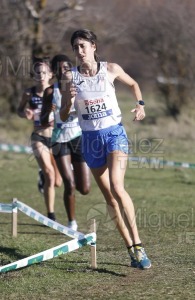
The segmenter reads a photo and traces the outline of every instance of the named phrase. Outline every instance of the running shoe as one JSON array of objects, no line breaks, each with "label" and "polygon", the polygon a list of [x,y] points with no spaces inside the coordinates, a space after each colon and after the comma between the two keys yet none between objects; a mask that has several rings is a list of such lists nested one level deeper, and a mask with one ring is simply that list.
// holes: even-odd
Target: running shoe
[{"label": "running shoe", "polygon": [[138,262],[137,262],[133,247],[129,249],[128,248],[128,252],[130,257],[130,266],[134,268],[137,268],[138,266]]},{"label": "running shoe", "polygon": [[145,251],[143,247],[141,246],[135,246],[134,248],[134,252],[137,262],[137,267],[141,269],[149,269],[151,266],[151,262],[147,256]]},{"label": "running shoe", "polygon": [[50,213],[49,211],[48,216],[48,218],[52,220],[52,221],[56,221],[55,213]]},{"label": "running shoe", "polygon": [[67,227],[73,230],[77,231],[78,226],[76,220],[72,220],[74,221],[69,221]]}]

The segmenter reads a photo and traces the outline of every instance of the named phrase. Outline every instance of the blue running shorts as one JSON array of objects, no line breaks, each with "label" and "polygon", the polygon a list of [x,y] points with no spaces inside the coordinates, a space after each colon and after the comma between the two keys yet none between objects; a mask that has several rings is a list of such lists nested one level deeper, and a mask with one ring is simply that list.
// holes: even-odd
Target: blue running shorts
[{"label": "blue running shorts", "polygon": [[129,143],[126,132],[122,124],[111,126],[107,128],[95,131],[82,131],[82,150],[83,156],[87,164],[91,168],[98,168],[104,166],[107,162],[107,155],[112,152],[117,150],[127,154],[129,153]]}]

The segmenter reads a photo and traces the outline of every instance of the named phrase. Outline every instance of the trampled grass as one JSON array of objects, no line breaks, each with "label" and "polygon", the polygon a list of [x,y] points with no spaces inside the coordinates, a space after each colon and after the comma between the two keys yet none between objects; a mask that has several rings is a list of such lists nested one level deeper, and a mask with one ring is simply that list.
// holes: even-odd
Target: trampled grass
[{"label": "trampled grass", "polygon": [[[97,224],[97,270],[91,270],[90,265],[90,247],[86,246],[78,250],[38,264],[14,271],[0,274],[0,299],[5,300],[17,299],[21,300],[94,299],[115,300],[138,299],[193,299],[195,292],[195,203],[194,199],[195,169],[170,167],[159,168],[158,163],[155,167],[147,163],[129,162],[126,174],[125,185],[134,202],[140,235],[150,258],[152,262],[152,268],[146,271],[130,268],[127,252],[122,239],[107,215],[105,203],[102,196],[93,179],[91,193],[86,196],[76,195],[76,209],[79,231],[86,233],[89,231],[88,224],[89,219],[95,217]],[[195,163],[195,152],[194,141],[188,136],[184,137],[187,129],[178,124],[177,136],[170,134],[171,130],[170,124],[165,118],[164,123],[153,120],[154,116],[159,115],[159,107],[152,101],[147,107],[147,112],[155,124],[147,123],[147,119],[143,125],[132,122],[132,116],[129,110],[134,107],[121,97],[125,126],[133,144],[133,155],[170,160],[174,161]],[[0,213],[0,265],[5,265],[61,244],[71,239],[56,231],[48,228],[19,212],[18,217],[18,238],[11,238],[11,214]],[[38,166],[30,155],[0,152],[0,203],[11,203],[14,196],[42,214],[46,213],[42,195],[37,191]],[[62,224],[67,225],[67,219],[62,199],[63,187],[56,189],[56,201],[55,206],[57,221]],[[9,132],[9,142],[27,144],[30,131],[29,127],[25,137],[20,128],[25,125],[26,120],[20,120],[19,125],[15,126],[14,133]],[[7,132],[0,138],[5,142]]]},{"label": "trampled grass", "polygon": [[[195,290],[195,248],[194,211],[195,207],[194,196],[195,173],[193,169],[170,168],[166,167],[162,169],[146,168],[133,168],[129,165],[126,175],[126,188],[134,200],[140,234],[153,265],[150,270],[144,271],[130,268],[127,252],[121,238],[106,214],[104,201],[96,185],[92,179],[92,192],[86,197],[77,194],[77,217],[80,231],[88,233],[88,222],[91,217],[95,217],[98,225],[97,232],[97,258],[98,268],[94,271],[90,269],[90,248],[86,246],[78,250],[56,258],[18,270],[0,274],[0,283],[1,299],[27,299],[32,300],[43,299],[193,299]],[[20,212],[18,218],[18,238],[11,238],[11,215],[3,213],[0,214],[1,231],[0,260],[2,265],[15,261],[61,244],[70,239],[63,235],[42,225]],[[1,166],[0,172],[1,182],[0,203],[11,203],[12,198],[15,197],[45,215],[45,208],[43,200],[37,189],[37,166],[35,161],[29,162],[27,155],[0,152]],[[56,189],[56,213],[58,221],[65,225],[67,220],[62,200],[63,189]]]}]

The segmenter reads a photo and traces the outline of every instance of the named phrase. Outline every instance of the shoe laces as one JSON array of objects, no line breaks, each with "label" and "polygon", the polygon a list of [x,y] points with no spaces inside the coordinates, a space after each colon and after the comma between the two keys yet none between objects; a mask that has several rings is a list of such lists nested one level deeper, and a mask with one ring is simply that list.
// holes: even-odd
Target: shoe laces
[{"label": "shoe laces", "polygon": [[147,256],[143,247],[136,246],[135,249],[135,253],[136,257],[139,262],[146,258],[147,258]]}]

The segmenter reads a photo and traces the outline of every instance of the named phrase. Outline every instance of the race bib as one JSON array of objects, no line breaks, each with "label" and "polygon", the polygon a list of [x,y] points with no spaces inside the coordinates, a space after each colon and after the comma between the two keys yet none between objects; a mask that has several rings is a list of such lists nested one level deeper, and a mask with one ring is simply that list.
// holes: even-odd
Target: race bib
[{"label": "race bib", "polygon": [[59,114],[56,117],[56,124],[57,128],[63,129],[64,128],[70,128],[77,127],[79,125],[78,120],[78,118],[76,114],[73,114],[69,115],[68,119],[64,122],[61,121]]},{"label": "race bib", "polygon": [[109,96],[104,96],[106,97],[92,99],[90,100],[84,100],[78,101],[79,107],[83,120],[92,120],[102,118],[109,116],[111,116],[113,113],[111,103]]}]

